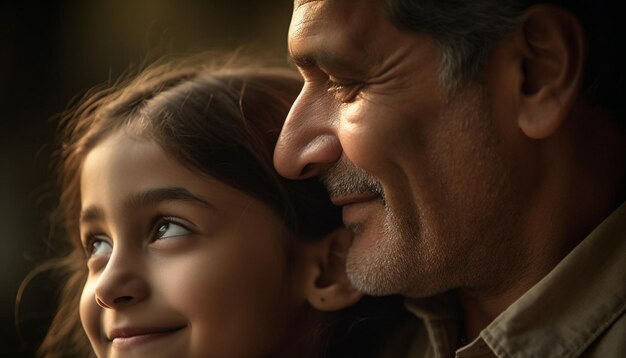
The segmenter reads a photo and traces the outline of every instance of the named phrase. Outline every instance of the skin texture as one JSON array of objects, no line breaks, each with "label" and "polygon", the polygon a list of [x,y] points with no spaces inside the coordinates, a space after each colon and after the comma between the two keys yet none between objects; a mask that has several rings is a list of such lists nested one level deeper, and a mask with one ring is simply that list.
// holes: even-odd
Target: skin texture
[{"label": "skin texture", "polygon": [[[348,2],[311,2],[295,8],[290,31],[290,52],[307,82],[289,115],[275,154],[275,164],[280,173],[292,178],[321,174],[335,202],[344,206],[344,222],[355,230],[356,238],[348,257],[348,274],[359,289],[376,294],[400,293],[411,296],[427,296],[464,283],[478,273],[465,270],[469,263],[485,259],[483,248],[505,250],[497,243],[480,238],[487,225],[507,220],[496,209],[505,207],[504,199],[511,194],[505,184],[510,180],[509,168],[505,167],[495,125],[490,121],[488,104],[480,88],[474,88],[445,103],[438,81],[438,58],[435,45],[429,37],[409,32],[401,32],[382,16],[383,11],[372,3],[367,6],[353,6]],[[357,68],[348,68],[341,63],[354,63]],[[334,25],[347,19],[345,26]]]},{"label": "skin texture", "polygon": [[410,297],[428,297],[451,291],[456,295],[462,308],[465,336],[470,339],[549,272],[562,259],[625,199],[624,133],[610,114],[587,103],[581,93],[587,45],[581,25],[573,15],[553,5],[537,5],[527,9],[515,30],[497,43],[487,58],[482,79],[448,95],[439,81],[440,58],[436,41],[428,34],[399,29],[387,19],[383,1],[366,0],[296,1],[289,33],[289,53],[306,81],[284,124],[273,158],[278,172],[291,179],[319,176],[328,188],[334,203],[343,206],[343,222],[356,233],[347,258],[348,275],[357,288],[371,294],[400,294]]},{"label": "skin texture", "polygon": [[[297,266],[287,270],[286,253],[286,231],[280,219],[269,209],[253,198],[220,182],[190,171],[165,154],[156,144],[117,132],[97,145],[86,157],[81,178],[82,212],[80,230],[86,249],[92,255],[88,261],[89,275],[83,291],[80,306],[81,320],[98,357],[163,357],[262,356],[275,353],[278,342],[285,340],[290,320],[306,300],[300,286],[291,283],[305,280]],[[129,340],[109,340],[116,329],[132,333],[132,326],[140,331],[155,328],[169,332],[159,335],[138,336]],[[175,195],[145,195],[166,188],[178,188]],[[192,199],[180,194],[183,190],[196,198]]]}]

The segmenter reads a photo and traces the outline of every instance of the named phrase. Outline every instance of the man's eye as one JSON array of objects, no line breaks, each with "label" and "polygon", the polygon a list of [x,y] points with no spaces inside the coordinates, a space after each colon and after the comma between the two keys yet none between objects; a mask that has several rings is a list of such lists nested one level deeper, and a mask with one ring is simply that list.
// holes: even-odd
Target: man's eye
[{"label": "man's eye", "polygon": [[336,98],[340,101],[344,103],[348,103],[354,101],[359,92],[363,87],[363,85],[359,83],[345,83],[339,82],[329,79],[327,84],[328,92],[333,93]]},{"label": "man's eye", "polygon": [[89,237],[86,247],[86,250],[89,257],[99,256],[104,255],[110,255],[112,251],[112,245],[109,241],[108,237],[104,235],[93,235]]},{"label": "man's eye", "polygon": [[158,225],[157,227],[155,240],[187,235],[193,233],[183,225],[177,222],[172,218],[164,218]]}]

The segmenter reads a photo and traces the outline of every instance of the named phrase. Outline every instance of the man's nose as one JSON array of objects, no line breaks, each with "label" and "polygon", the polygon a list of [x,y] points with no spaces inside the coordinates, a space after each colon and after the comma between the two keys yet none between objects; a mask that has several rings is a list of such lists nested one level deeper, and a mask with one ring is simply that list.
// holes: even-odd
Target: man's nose
[{"label": "man's nose", "polygon": [[293,105],[284,124],[274,152],[274,164],[277,171],[283,176],[290,179],[304,179],[319,175],[325,167],[329,167],[341,157],[342,149],[332,117],[332,107],[324,106],[324,102],[314,102],[308,95],[306,86]]},{"label": "man's nose", "polygon": [[121,309],[124,307],[133,305],[146,299],[149,294],[149,286],[140,266],[140,261],[128,256],[117,255],[113,254],[97,281],[95,291],[95,301],[102,307],[108,309]]}]

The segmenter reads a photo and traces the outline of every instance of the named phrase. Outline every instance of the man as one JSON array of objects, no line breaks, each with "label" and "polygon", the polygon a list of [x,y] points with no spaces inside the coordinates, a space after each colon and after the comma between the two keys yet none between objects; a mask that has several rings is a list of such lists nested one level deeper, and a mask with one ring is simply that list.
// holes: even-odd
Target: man
[{"label": "man", "polygon": [[274,155],[276,169],[293,180],[320,175],[336,205],[343,206],[343,222],[356,233],[347,261],[350,280],[360,289],[373,295],[401,294],[409,298],[406,305],[425,325],[415,334],[408,353],[420,357],[476,356],[495,357],[609,357],[626,356],[626,204],[626,137],[624,121],[624,43],[610,2],[580,2],[559,5],[524,1],[296,0],[289,32],[289,52],[306,82],[286,121]]}]

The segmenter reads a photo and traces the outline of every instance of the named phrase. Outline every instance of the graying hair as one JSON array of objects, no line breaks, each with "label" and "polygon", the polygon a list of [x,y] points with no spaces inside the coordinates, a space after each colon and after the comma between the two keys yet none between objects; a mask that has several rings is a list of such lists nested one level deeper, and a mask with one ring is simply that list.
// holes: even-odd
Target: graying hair
[{"label": "graying hair", "polygon": [[497,41],[513,31],[526,5],[521,1],[479,0],[474,1],[460,0],[386,0],[391,21],[399,27],[418,32],[425,32],[431,34],[439,46],[441,61],[440,74],[440,81],[449,94],[471,82],[482,80],[486,60],[489,53]]},{"label": "graying hair", "polygon": [[487,57],[499,40],[510,34],[514,30],[525,10],[536,3],[549,3],[562,7],[578,18],[584,28],[588,42],[587,64],[582,88],[584,97],[592,104],[603,108],[614,114],[619,124],[626,130],[626,92],[623,88],[626,84],[626,75],[624,69],[626,58],[623,32],[621,28],[621,12],[618,8],[619,2],[612,0],[439,0],[385,0],[391,22],[400,28],[431,34],[438,44],[441,58],[440,81],[449,98],[457,90],[469,84],[484,81],[484,74]]}]

